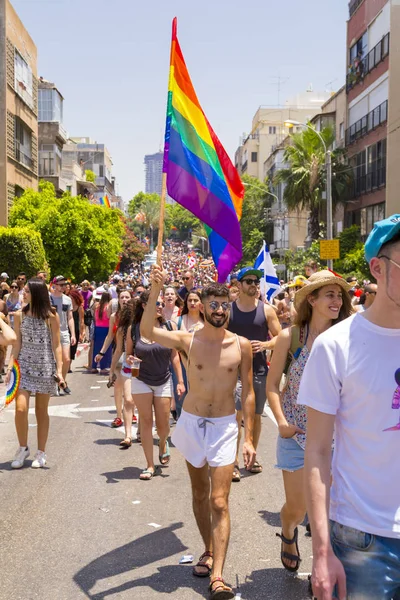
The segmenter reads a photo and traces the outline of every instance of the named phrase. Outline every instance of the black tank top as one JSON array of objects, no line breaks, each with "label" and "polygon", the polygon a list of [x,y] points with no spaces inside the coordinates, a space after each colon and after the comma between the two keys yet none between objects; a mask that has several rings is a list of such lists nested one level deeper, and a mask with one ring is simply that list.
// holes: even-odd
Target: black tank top
[{"label": "black tank top", "polygon": [[158,386],[165,384],[168,380],[170,376],[170,363],[172,350],[166,348],[157,343],[145,343],[140,337],[140,325],[136,323],[136,326],[132,325],[132,338],[134,341],[134,351],[135,355],[142,360],[142,361],[137,379],[149,385]]},{"label": "black tank top", "polygon": [[[264,311],[264,303],[258,300],[258,305],[253,311],[247,312],[240,311],[235,301],[232,303],[231,308],[228,330],[250,340],[267,341],[268,337],[268,326]],[[268,370],[265,351],[256,353],[253,357],[253,375],[265,376]]]}]

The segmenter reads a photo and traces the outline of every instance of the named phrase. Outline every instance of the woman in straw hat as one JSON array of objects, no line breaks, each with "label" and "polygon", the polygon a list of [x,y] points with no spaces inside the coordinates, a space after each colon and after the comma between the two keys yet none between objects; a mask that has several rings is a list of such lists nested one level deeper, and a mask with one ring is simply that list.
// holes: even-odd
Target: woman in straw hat
[{"label": "woman in straw hat", "polygon": [[[276,534],[282,540],[281,553],[281,560],[284,567],[293,572],[298,570],[300,563],[300,556],[298,546],[298,526],[304,519],[306,513],[304,489],[304,451],[306,440],[306,432],[307,418],[306,407],[297,404],[297,397],[301,378],[314,341],[318,335],[336,323],[346,318],[352,314],[351,300],[348,291],[350,287],[345,280],[325,269],[312,275],[306,284],[295,293],[294,306],[297,312],[293,326],[281,331],[277,339],[267,380],[267,394],[269,403],[278,424],[279,430],[277,445],[277,468],[282,469],[286,500],[281,511],[282,534]],[[279,384],[288,364],[286,384],[281,393]]]}]

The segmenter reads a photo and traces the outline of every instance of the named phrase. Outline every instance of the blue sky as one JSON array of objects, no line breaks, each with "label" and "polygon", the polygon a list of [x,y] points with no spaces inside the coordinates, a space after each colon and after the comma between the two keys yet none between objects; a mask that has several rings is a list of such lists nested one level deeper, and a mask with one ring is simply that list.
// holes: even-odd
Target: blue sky
[{"label": "blue sky", "polygon": [[88,136],[109,147],[120,192],[126,202],[136,193],[144,188],[144,155],[158,151],[162,142],[164,127],[172,17],[178,16],[178,36],[198,97],[209,120],[228,152],[233,156],[241,134],[250,130],[252,117],[260,105],[278,105],[276,77],[287,78],[281,89],[281,102],[313,85],[314,90],[339,89],[344,82],[346,61],[346,20],[348,16],[348,1],[341,0],[202,0],[10,0],[37,45],[39,75],[56,83],[64,97],[64,125],[71,136]]}]

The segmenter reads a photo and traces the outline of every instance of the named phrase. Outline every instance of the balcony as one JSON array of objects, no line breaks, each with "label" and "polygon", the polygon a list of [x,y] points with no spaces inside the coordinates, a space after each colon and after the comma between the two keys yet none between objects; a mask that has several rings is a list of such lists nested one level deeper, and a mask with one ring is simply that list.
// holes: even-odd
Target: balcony
[{"label": "balcony", "polygon": [[362,3],[365,0],[350,0],[349,5],[349,13],[350,19]]},{"label": "balcony", "polygon": [[385,186],[386,184],[386,163],[380,167],[373,169],[368,173],[364,175],[360,176],[355,176],[353,186],[353,198],[356,198],[365,194],[372,192]]},{"label": "balcony", "polygon": [[32,158],[28,155],[26,154],[26,150],[24,146],[22,146],[18,140],[15,140],[15,157],[17,161],[25,166],[31,170],[33,169],[33,162]]},{"label": "balcony", "polygon": [[371,72],[376,66],[384,60],[389,53],[389,49],[390,33],[387,33],[375,47],[363,58],[356,58],[350,67],[346,79],[346,89],[347,93],[359,83],[363,81],[367,74]]},{"label": "balcony", "polygon": [[247,171],[248,163],[247,159],[243,164],[242,162],[241,172],[244,173]]},{"label": "balcony", "polygon": [[346,130],[346,146],[349,146],[359,139],[363,137],[373,130],[381,124],[387,121],[388,109],[388,102],[387,100],[363,117]]}]

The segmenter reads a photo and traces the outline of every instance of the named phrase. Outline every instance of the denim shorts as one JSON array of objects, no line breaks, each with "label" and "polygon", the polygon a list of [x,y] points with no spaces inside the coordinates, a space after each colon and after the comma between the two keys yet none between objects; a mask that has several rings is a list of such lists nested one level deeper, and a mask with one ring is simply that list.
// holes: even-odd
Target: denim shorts
[{"label": "denim shorts", "polygon": [[332,546],[335,554],[342,563],[346,574],[347,600],[391,600],[400,598],[400,539],[383,537],[363,532],[353,528],[331,521],[330,526]]},{"label": "denim shorts", "polygon": [[277,456],[277,463],[274,467],[285,471],[293,472],[304,468],[304,451],[300,445],[299,445],[294,437],[290,438],[283,438],[278,434],[277,443],[277,448],[276,452]]}]

